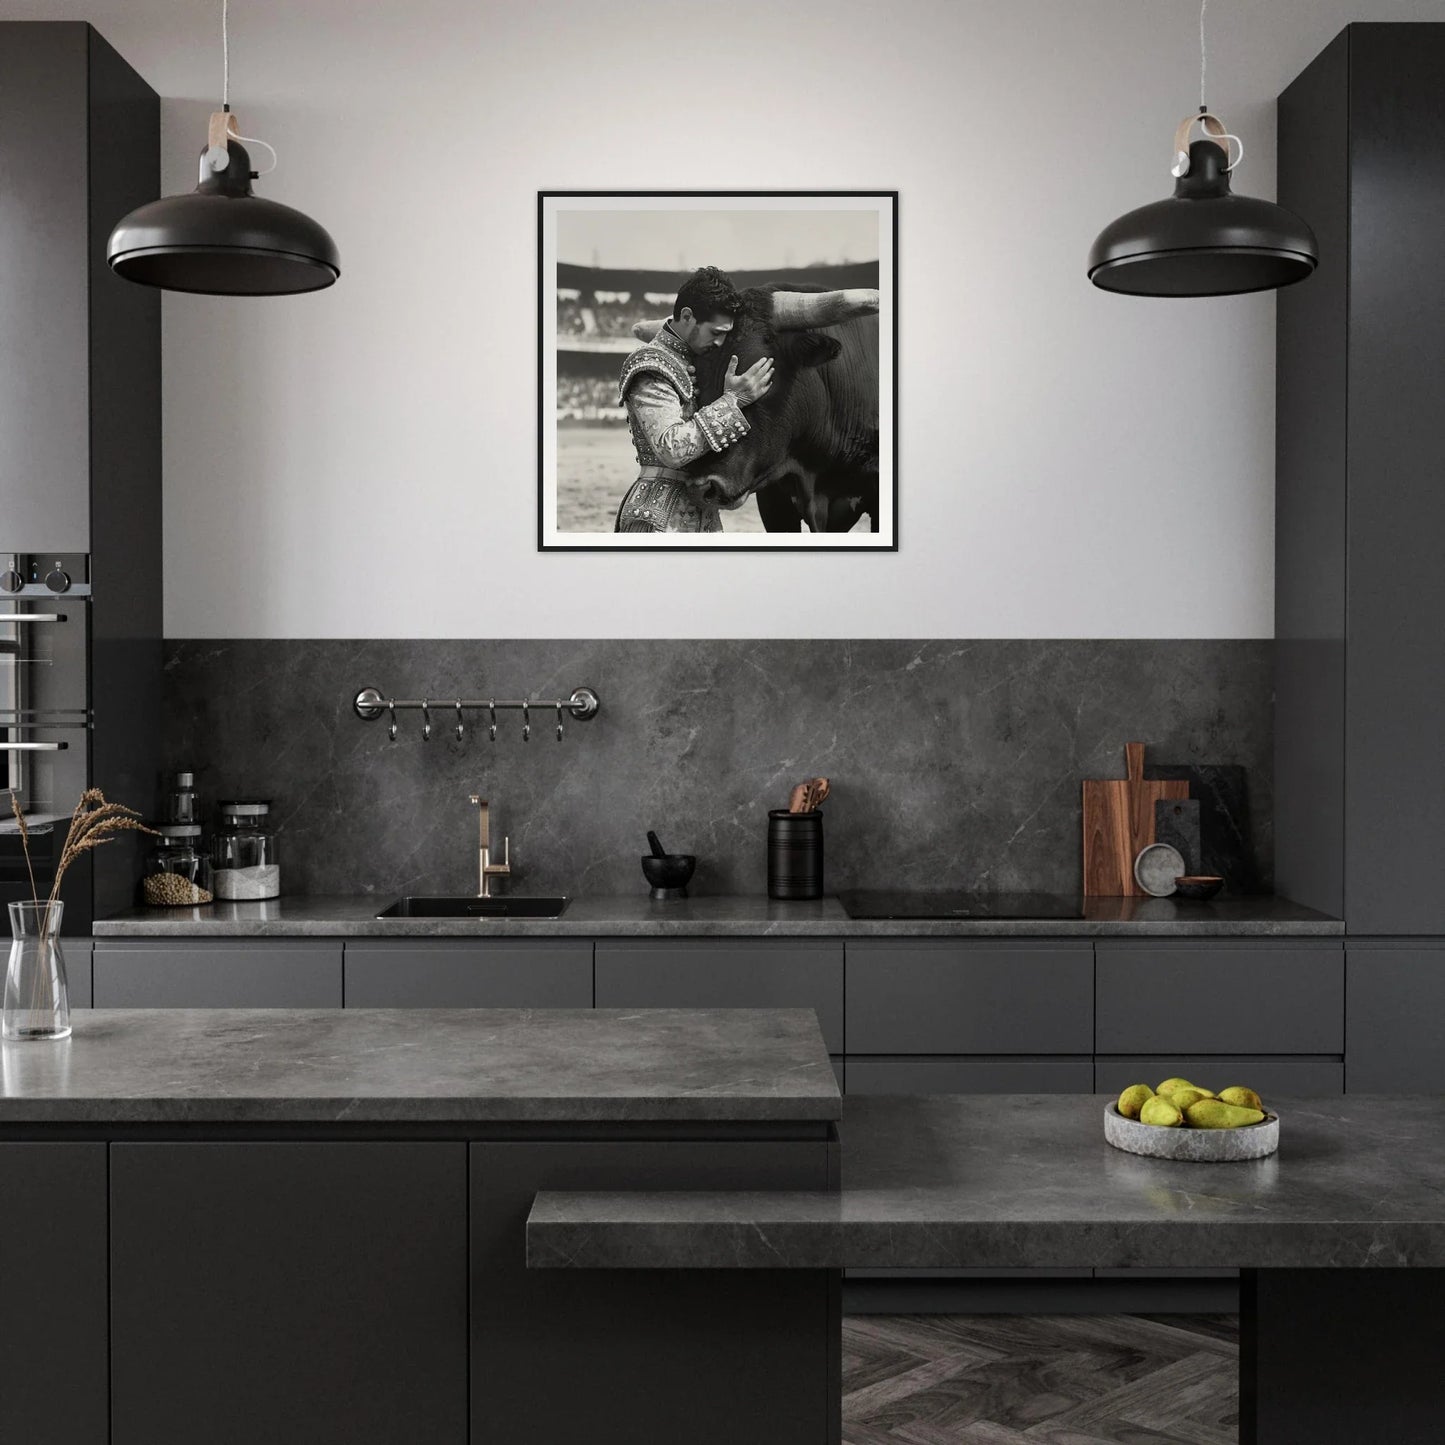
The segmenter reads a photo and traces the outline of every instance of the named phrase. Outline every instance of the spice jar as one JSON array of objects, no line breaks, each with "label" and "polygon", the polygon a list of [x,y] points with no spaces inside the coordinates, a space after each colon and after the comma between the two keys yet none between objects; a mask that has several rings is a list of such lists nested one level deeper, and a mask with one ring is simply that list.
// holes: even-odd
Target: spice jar
[{"label": "spice jar", "polygon": [[213,902],[210,859],[201,844],[202,828],[197,824],[163,824],[156,829],[160,836],[147,858],[145,873],[141,884],[144,903],[154,906],[191,906]]},{"label": "spice jar", "polygon": [[262,800],[228,800],[219,803],[221,822],[212,842],[213,884],[217,897],[229,900],[257,900],[278,897],[281,890],[276,838],[269,826],[270,802]]}]

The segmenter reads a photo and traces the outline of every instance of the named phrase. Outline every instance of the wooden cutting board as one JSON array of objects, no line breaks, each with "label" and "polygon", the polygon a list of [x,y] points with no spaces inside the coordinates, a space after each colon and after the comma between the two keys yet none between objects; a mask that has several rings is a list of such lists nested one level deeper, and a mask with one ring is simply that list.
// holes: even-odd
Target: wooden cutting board
[{"label": "wooden cutting board", "polygon": [[1188,780],[1144,780],[1144,743],[1130,743],[1125,746],[1127,778],[1083,781],[1083,863],[1085,896],[1145,896],[1134,879],[1133,863],[1141,849],[1155,841],[1155,802],[1167,799],[1188,799]]}]

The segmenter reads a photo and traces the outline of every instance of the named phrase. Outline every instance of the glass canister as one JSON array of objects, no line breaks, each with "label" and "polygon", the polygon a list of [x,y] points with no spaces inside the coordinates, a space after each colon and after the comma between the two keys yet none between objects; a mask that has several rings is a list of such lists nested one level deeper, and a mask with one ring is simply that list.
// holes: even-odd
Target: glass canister
[{"label": "glass canister", "polygon": [[218,804],[221,822],[212,843],[213,885],[217,898],[240,901],[269,899],[280,896],[281,884],[276,837],[269,824],[270,802],[266,800],[243,800],[224,800]]},{"label": "glass canister", "polygon": [[159,836],[147,859],[141,887],[143,901],[149,906],[191,906],[213,902],[210,860],[202,842],[202,829],[199,824],[160,823],[155,827]]}]

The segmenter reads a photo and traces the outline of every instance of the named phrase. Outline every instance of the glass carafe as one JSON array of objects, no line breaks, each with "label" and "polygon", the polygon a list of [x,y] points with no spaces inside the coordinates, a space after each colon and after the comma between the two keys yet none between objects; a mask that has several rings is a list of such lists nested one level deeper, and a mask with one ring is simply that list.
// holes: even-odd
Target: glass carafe
[{"label": "glass carafe", "polygon": [[71,1033],[66,970],[59,937],[63,913],[63,903],[10,902],[9,913],[13,937],[5,983],[0,1033],[6,1041],[23,1040],[64,1039]]}]

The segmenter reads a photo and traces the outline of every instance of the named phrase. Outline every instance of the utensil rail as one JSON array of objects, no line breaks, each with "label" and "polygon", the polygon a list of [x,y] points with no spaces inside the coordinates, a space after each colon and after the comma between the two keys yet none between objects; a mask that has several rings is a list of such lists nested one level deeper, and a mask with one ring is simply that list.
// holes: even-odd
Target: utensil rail
[{"label": "utensil rail", "polygon": [[423,740],[431,738],[433,712],[451,723],[458,741],[464,737],[467,713],[487,713],[490,740],[496,742],[496,714],[501,711],[520,711],[523,715],[523,740],[530,739],[532,713],[555,714],[557,741],[563,740],[563,713],[578,721],[590,721],[600,711],[600,697],[591,687],[581,686],[574,689],[568,697],[522,699],[488,698],[472,699],[442,696],[403,698],[387,696],[375,687],[363,687],[353,698],[353,711],[364,721],[374,721],[386,714],[390,717],[389,734],[392,741],[397,739],[396,712],[401,711],[420,711],[423,715]]}]

